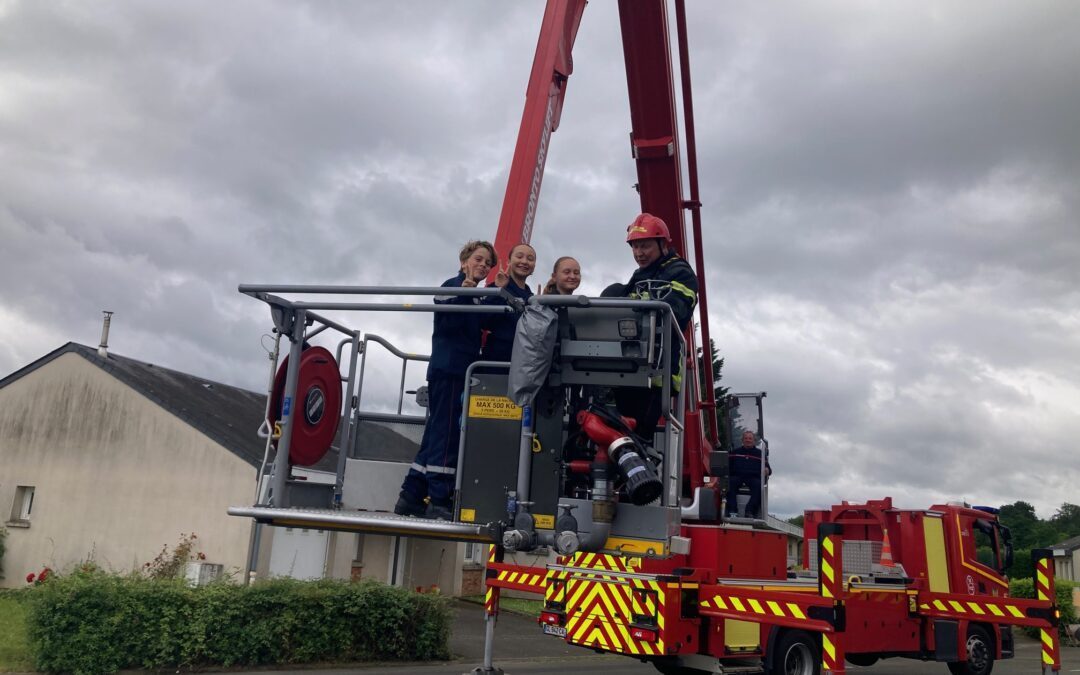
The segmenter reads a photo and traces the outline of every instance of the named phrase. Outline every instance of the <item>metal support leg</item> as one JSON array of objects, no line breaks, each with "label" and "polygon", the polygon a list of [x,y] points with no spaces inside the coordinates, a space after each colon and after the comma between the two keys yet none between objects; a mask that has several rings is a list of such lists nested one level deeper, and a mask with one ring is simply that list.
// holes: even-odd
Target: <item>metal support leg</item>
[{"label": "metal support leg", "polygon": [[289,454],[294,417],[294,411],[299,407],[295,401],[306,320],[305,310],[296,310],[290,338],[290,349],[283,400],[281,420],[282,430],[281,436],[278,440],[277,452],[274,464],[274,478],[272,484],[271,504],[276,507],[288,507],[285,499],[286,487],[289,471]]},{"label": "metal support leg", "polygon": [[519,459],[517,481],[517,498],[519,502],[531,502],[530,492],[532,460],[533,430],[533,412],[531,404],[523,407],[520,441],[519,446]]},{"label": "metal support leg", "polygon": [[[501,589],[488,584],[486,589],[484,609],[485,613],[485,637],[483,665],[472,670],[473,674],[484,674],[503,675],[504,671],[494,666],[493,661],[494,631],[499,609],[499,602]],[[504,550],[502,546],[490,545],[489,550],[488,563],[503,562]]]},{"label": "metal support leg", "polygon": [[824,598],[833,600],[833,631],[822,632],[822,675],[845,675],[846,668],[844,642],[845,620],[843,565],[843,552],[842,525],[827,523],[818,526],[819,546],[819,592]]},{"label": "metal support leg", "polygon": [[1053,551],[1049,549],[1036,549],[1031,552],[1035,570],[1034,578],[1036,594],[1036,599],[1050,603],[1052,614],[1055,618],[1050,628],[1040,628],[1041,660],[1041,671],[1044,675],[1059,672],[1061,667],[1060,648],[1060,636],[1056,618],[1058,615],[1054,571]]},{"label": "metal support leg", "polygon": [[336,471],[334,494],[334,508],[341,508],[344,482],[344,475],[348,457],[353,448],[353,442],[356,423],[356,408],[357,398],[354,393],[356,371],[358,355],[360,351],[360,338],[359,333],[354,333],[351,342],[349,374],[346,383],[346,394],[343,411],[339,411],[345,424],[346,429],[339,453]]}]

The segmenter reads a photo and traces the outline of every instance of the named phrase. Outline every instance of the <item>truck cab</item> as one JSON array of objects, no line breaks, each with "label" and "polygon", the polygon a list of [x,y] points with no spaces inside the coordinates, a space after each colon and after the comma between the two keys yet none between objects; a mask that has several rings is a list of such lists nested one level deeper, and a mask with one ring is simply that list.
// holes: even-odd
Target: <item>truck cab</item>
[{"label": "truck cab", "polygon": [[[888,498],[859,504],[844,502],[827,510],[806,511],[804,519],[805,534],[804,565],[816,571],[816,531],[824,522],[843,526],[844,574],[852,586],[865,594],[894,592],[897,602],[917,603],[919,597],[965,596],[973,600],[939,600],[946,609],[962,608],[965,616],[944,618],[904,612],[894,616],[894,629],[888,637],[867,633],[849,643],[848,660],[854,663],[871,663],[882,657],[897,656],[943,661],[958,666],[953,672],[979,672],[994,660],[1013,656],[1011,625],[993,625],[979,621],[980,615],[1009,611],[991,600],[1008,598],[1009,587],[1005,572],[1013,556],[1008,529],[999,523],[995,511],[958,502],[934,505],[925,510],[897,509]],[[861,598],[856,593],[848,604],[848,620],[857,622],[881,618],[882,603]]]}]

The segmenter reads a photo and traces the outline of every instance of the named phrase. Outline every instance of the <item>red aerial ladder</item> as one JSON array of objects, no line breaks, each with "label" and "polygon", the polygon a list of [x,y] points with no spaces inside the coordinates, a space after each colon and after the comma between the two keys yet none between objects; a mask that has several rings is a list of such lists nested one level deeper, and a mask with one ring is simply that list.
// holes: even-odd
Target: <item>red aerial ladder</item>
[{"label": "red aerial ladder", "polygon": [[[863,505],[841,505],[828,512],[808,512],[804,564],[814,575],[788,575],[782,534],[701,523],[681,526],[691,551],[661,560],[588,553],[566,556],[542,573],[503,562],[501,547],[492,546],[488,569],[487,612],[494,617],[501,588],[544,594],[545,608],[540,618],[544,632],[564,637],[570,643],[650,660],[662,673],[751,672],[754,663],[773,673],[844,673],[846,661],[865,666],[890,655],[947,662],[951,672],[985,675],[995,659],[1012,657],[1011,625],[1040,627],[1043,672],[1060,670],[1054,607],[1053,564],[1048,551],[1034,552],[1040,587],[1037,601],[1009,599],[1003,558],[1012,556],[1007,532],[992,513],[949,504],[922,511],[897,511],[888,499]],[[631,116],[630,153],[636,163],[641,210],[661,217],[669,226],[675,251],[686,259],[691,248],[699,285],[700,345],[710,345],[710,337],[684,0],[674,0],[685,138],[680,140],[666,0],[619,0],[619,10]],[[542,25],[496,240],[500,255],[531,236],[551,135],[558,125],[573,64],[571,51],[585,4],[584,0],[549,0]],[[683,460],[683,495],[709,482],[710,455],[719,445],[713,378],[696,376],[696,339],[692,324],[685,334],[689,392],[683,413],[687,432]],[[991,568],[975,560],[973,543],[978,532],[987,538],[1000,562]],[[682,161],[686,162],[690,196],[683,192]],[[889,630],[867,630],[870,625],[890,626]],[[689,237],[684,214],[692,214]]]},{"label": "red aerial ladder", "polygon": [[[698,301],[701,344],[710,345],[707,296],[705,279],[692,98],[684,0],[675,0],[685,128],[686,162],[689,180],[689,197],[684,197],[681,152],[666,3],[662,0],[619,0],[619,10],[631,113],[630,153],[636,163],[641,210],[660,217],[669,226],[675,252],[686,259],[692,241],[699,288]],[[526,95],[525,105],[495,241],[496,249],[503,260],[516,242],[530,242],[552,133],[558,128],[569,79],[573,71],[572,48],[586,3],[582,0],[550,0],[546,6]],[[716,406],[713,378],[697,376],[697,342],[692,325],[687,331],[687,372],[692,394],[687,397],[686,423],[689,429],[701,429],[701,410],[714,411]],[[687,435],[684,466],[693,488],[702,484],[708,468],[708,454],[719,441],[715,415],[706,414],[703,433]],[[689,209],[692,218],[689,238],[684,215]],[[612,223],[612,242],[618,242],[619,227]]]},{"label": "red aerial ladder", "polygon": [[[528,406],[515,407],[507,396],[507,375],[466,377],[466,418],[461,437],[455,520],[432,522],[341,506],[347,451],[339,452],[336,484],[329,490],[293,479],[291,466],[313,464],[327,452],[338,428],[337,379],[347,383],[340,448],[351,448],[358,433],[364,362],[355,389],[357,359],[369,344],[382,344],[403,359],[397,415],[368,413],[367,421],[402,422],[405,363],[423,358],[396,350],[382,338],[358,332],[317,313],[321,310],[451,311],[435,305],[287,300],[276,293],[390,295],[496,295],[499,290],[374,287],[240,286],[240,291],[270,304],[277,334],[290,340],[289,362],[279,371],[266,425],[267,448],[276,452],[266,498],[254,506],[228,510],[261,523],[387,533],[489,543],[486,606],[488,647],[482,672],[495,672],[490,647],[502,588],[542,595],[541,629],[570,643],[648,661],[664,674],[756,672],[790,675],[845,672],[847,662],[865,666],[882,658],[905,657],[945,663],[953,674],[988,675],[995,660],[1013,656],[1012,625],[1039,628],[1043,672],[1060,670],[1052,557],[1048,550],[1035,551],[1037,599],[1011,599],[1004,573],[1012,558],[1009,534],[992,511],[949,502],[923,510],[897,509],[886,499],[807,512],[802,565],[792,571],[783,525],[766,517],[720,518],[718,508],[727,463],[719,449],[737,431],[763,432],[762,393],[729,396],[718,407],[711,377],[698,377],[697,346],[710,343],[684,0],[674,0],[681,85],[675,86],[666,0],[618,0],[631,115],[629,154],[635,160],[640,208],[667,222],[676,254],[692,260],[698,276],[699,342],[692,323],[685,333],[686,387],[679,397],[665,396],[666,425],[651,439],[642,439],[603,406],[574,411],[570,388],[584,386],[652,388],[656,372],[667,395],[672,350],[656,347],[670,338],[671,311],[663,302],[566,297],[541,299],[538,304],[560,313],[559,376],[541,378],[543,389]],[[548,149],[560,119],[573,66],[572,51],[585,0],[547,1],[495,243],[503,258],[514,244],[531,238]],[[540,568],[515,565],[503,558],[507,550],[533,551],[543,546],[562,552],[557,563]],[[346,335],[336,357],[320,347],[304,348],[310,339],[327,328]],[[498,313],[522,311],[521,307],[476,305],[453,310]],[[349,344],[349,377],[342,377],[338,363]],[[989,564],[976,556],[976,543],[994,554]],[[612,244],[621,245],[621,228],[612,223]],[[516,490],[503,484],[506,475],[516,475]],[[504,450],[517,441],[517,459]]]}]

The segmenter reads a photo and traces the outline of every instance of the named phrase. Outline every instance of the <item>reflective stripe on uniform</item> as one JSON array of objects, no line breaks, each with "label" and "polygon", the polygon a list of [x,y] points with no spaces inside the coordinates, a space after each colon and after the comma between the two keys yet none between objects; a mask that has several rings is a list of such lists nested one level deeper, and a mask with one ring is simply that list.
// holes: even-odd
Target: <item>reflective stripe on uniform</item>
[{"label": "reflective stripe on uniform", "polygon": [[[672,391],[676,394],[681,391],[682,378],[682,364],[680,364],[678,373],[672,374],[671,378],[672,380]],[[650,379],[650,386],[657,388],[659,388],[663,386],[662,376],[655,376]]]},{"label": "reflective stripe on uniform", "polygon": [[672,289],[681,293],[689,298],[692,303],[696,303],[697,293],[685,285],[676,281],[671,281],[670,285]]},{"label": "reflective stripe on uniform", "polygon": [[456,474],[456,468],[452,467],[433,466],[429,466],[425,468],[427,473],[440,474],[445,474],[452,475]]},{"label": "reflective stripe on uniform", "polygon": [[413,462],[410,466],[411,469],[416,471],[420,473],[425,473],[427,468],[415,462]]}]

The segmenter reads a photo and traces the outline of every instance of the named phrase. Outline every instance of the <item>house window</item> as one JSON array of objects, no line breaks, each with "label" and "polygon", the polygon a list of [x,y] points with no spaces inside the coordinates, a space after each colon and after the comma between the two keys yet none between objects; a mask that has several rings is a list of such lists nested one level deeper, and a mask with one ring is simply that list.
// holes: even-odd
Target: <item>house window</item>
[{"label": "house window", "polygon": [[473,542],[467,542],[465,546],[464,562],[467,564],[481,565],[484,561],[484,553],[487,545]]},{"label": "house window", "polygon": [[11,521],[16,522],[28,522],[32,513],[35,489],[34,486],[17,486],[15,493],[15,497],[11,512]]}]

